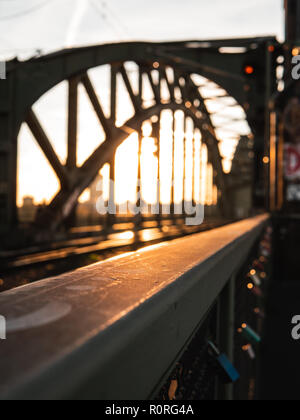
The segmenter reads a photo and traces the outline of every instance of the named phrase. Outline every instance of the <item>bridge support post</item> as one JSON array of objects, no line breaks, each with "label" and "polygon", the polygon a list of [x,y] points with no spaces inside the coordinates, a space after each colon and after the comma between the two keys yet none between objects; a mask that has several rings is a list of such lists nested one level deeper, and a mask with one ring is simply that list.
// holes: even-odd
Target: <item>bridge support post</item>
[{"label": "bridge support post", "polygon": [[[220,297],[219,308],[219,316],[218,335],[220,350],[226,354],[231,363],[234,363],[234,346],[235,324],[235,291],[236,277],[234,273],[229,281]],[[232,401],[234,398],[234,384],[225,385],[221,384],[218,388],[218,400]]]},{"label": "bridge support post", "polygon": [[5,139],[2,143],[2,137],[0,140],[0,235],[13,229],[17,224],[17,209],[16,205],[17,185],[16,175],[17,173],[17,138],[13,137],[13,141],[7,142]]},{"label": "bridge support post", "polygon": [[17,136],[11,111],[16,104],[14,102],[13,85],[17,82],[8,75],[7,79],[0,81],[1,86],[0,105],[0,235],[1,235],[13,230],[17,223],[17,209],[16,205],[17,185]]}]

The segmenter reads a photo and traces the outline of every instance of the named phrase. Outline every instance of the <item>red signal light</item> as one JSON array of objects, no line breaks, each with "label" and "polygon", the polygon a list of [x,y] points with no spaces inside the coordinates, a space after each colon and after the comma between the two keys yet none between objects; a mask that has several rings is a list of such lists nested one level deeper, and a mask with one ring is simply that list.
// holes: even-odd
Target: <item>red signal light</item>
[{"label": "red signal light", "polygon": [[250,65],[247,65],[247,67],[246,65],[244,69],[245,73],[245,74],[249,75],[253,75],[254,73],[254,67]]}]

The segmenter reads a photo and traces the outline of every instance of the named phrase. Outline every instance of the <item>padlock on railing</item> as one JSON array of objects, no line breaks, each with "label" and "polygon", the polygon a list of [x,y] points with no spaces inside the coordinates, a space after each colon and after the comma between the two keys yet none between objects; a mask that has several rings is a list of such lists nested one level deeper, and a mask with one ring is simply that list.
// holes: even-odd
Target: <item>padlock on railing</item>
[{"label": "padlock on railing", "polygon": [[253,311],[255,315],[257,315],[259,318],[264,319],[265,319],[266,315],[265,317],[265,313],[261,308],[257,307],[253,309]]},{"label": "padlock on railing", "polygon": [[264,295],[260,287],[256,287],[252,282],[249,282],[247,286],[248,290],[250,290],[255,296],[259,298],[263,298],[264,296]]},{"label": "padlock on railing", "polygon": [[249,273],[248,276],[252,281],[256,287],[260,287],[262,283],[262,282],[256,270],[252,269]]},{"label": "padlock on railing", "polygon": [[266,258],[270,257],[271,253],[271,248],[267,242],[265,241],[260,244],[260,251],[262,256]]},{"label": "padlock on railing", "polygon": [[243,345],[242,349],[245,353],[246,352],[251,360],[255,360],[256,358],[256,354],[251,344],[248,344],[244,346]]},{"label": "padlock on railing", "polygon": [[263,298],[264,296],[263,292],[260,287],[255,286],[254,288],[253,286],[252,292],[255,296],[259,298]]},{"label": "padlock on railing", "polygon": [[180,386],[180,382],[182,377],[183,369],[183,368],[182,364],[178,363],[170,378],[170,384],[168,390],[168,394],[166,399],[171,400],[169,401],[176,400],[176,396]]},{"label": "padlock on railing", "polygon": [[261,338],[250,326],[245,323],[244,323],[238,331],[242,336],[245,340],[253,344],[253,345],[257,345],[261,343]]},{"label": "padlock on railing", "polygon": [[225,354],[221,354],[221,353],[217,347],[210,341],[208,343],[208,350],[211,356],[214,360],[215,365],[218,371],[219,376],[221,381],[225,384],[227,384],[234,383],[240,379],[240,375],[236,369]]},{"label": "padlock on railing", "polygon": [[264,272],[265,268],[263,264],[258,260],[256,260],[253,262],[253,266],[255,270],[259,270],[260,272]]}]

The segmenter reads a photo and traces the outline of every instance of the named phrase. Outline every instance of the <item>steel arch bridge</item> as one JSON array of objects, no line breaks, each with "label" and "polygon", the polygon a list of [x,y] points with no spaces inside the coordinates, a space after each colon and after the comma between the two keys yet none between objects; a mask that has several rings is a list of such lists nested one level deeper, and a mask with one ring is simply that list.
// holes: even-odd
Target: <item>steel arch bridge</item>
[{"label": "steel arch bridge", "polygon": [[[66,50],[24,62],[12,61],[7,66],[7,80],[0,83],[0,221],[0,233],[7,235],[8,231],[14,234],[18,231],[18,222],[16,201],[18,136],[23,123],[27,124],[41,149],[60,181],[60,190],[49,205],[40,212],[34,227],[35,231],[45,231],[51,236],[70,218],[80,196],[93,181],[105,163],[110,163],[112,175],[116,150],[132,132],[140,133],[143,123],[156,117],[153,127],[153,135],[159,141],[159,120],[163,111],[182,112],[186,118],[193,121],[194,129],[201,132],[202,140],[208,150],[208,160],[213,166],[216,184],[220,192],[220,208],[224,216],[229,217],[232,212],[232,192],[253,184],[253,178],[249,178],[253,165],[249,159],[245,162],[238,156],[245,148],[238,146],[233,167],[235,171],[233,177],[224,173],[216,131],[218,127],[197,84],[193,75],[199,75],[224,90],[223,94],[212,99],[216,101],[230,97],[243,109],[252,132],[255,136],[254,148],[260,159],[263,149],[264,124],[261,115],[266,102],[257,85],[261,80],[247,79],[242,70],[246,62],[268,60],[268,46],[276,44],[275,38],[256,38],[250,39],[215,41],[192,41],[176,43],[129,43],[97,46]],[[69,85],[68,108],[68,155],[65,166],[55,152],[51,142],[33,110],[33,105],[46,93],[64,80]],[[79,168],[77,164],[78,88],[80,84],[84,87],[105,135],[105,140]],[[110,65],[110,116],[106,115],[88,72],[92,68]],[[134,115],[122,126],[117,126],[116,113],[118,98],[117,77],[122,78],[134,110]],[[138,89],[134,89],[126,65],[129,61],[138,67]],[[143,94],[145,78],[151,88],[153,96],[151,105],[147,105]],[[239,174],[239,169],[244,169],[248,165],[245,181]],[[162,84],[167,90],[168,100],[162,94]],[[270,75],[274,70],[273,65],[266,70]],[[254,182],[262,175],[256,172]],[[247,140],[243,139],[248,153]]]}]

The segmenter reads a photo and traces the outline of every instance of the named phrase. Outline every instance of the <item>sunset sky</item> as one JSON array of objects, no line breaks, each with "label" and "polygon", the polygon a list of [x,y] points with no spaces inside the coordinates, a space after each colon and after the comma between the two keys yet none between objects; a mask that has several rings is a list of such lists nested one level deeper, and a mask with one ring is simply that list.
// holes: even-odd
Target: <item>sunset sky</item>
[{"label": "sunset sky", "polygon": [[0,0],[0,39],[1,45],[0,52],[29,52],[33,49],[41,49],[45,50],[62,48],[67,45],[86,45],[90,44],[124,40],[151,40],[156,41],[167,40],[198,39],[268,35],[274,34],[283,37],[283,0],[208,0],[155,0],[149,1],[131,0]]},{"label": "sunset sky", "polygon": [[[282,39],[283,35],[283,0],[252,0],[248,1],[234,0],[188,0],[184,2],[179,0],[155,0],[149,1],[129,0],[0,0],[0,58],[8,59],[18,55],[22,60],[31,56],[39,49],[44,53],[66,47],[132,40],[147,40],[152,41],[238,37],[265,35],[275,35]],[[58,188],[57,182],[27,130],[23,129],[20,138],[20,167],[19,203],[24,195],[33,195],[37,202],[50,198]],[[66,104],[64,94],[67,86],[62,85],[55,93],[48,96],[47,101],[42,99],[39,105],[39,115],[62,160],[66,152],[64,108]],[[95,136],[96,122],[92,119],[83,119],[80,125],[81,135],[85,140],[79,152],[79,160],[83,161],[85,157],[99,142],[99,135]],[[87,100],[83,97],[83,118],[88,109]],[[42,163],[38,167],[33,163],[38,161]]]}]

